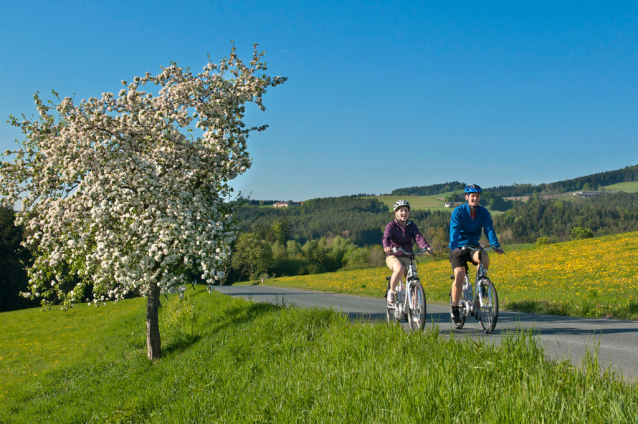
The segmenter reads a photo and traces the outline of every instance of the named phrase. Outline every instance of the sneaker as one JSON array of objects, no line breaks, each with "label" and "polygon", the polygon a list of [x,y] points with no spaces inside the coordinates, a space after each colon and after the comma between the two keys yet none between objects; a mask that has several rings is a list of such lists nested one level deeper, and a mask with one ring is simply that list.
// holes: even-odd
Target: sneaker
[{"label": "sneaker", "polygon": [[460,310],[459,306],[452,306],[451,309],[451,317],[452,321],[456,324],[460,324],[462,321],[460,314]]},{"label": "sneaker", "polygon": [[395,301],[395,292],[389,290],[387,296],[387,301],[389,304],[393,304]]}]

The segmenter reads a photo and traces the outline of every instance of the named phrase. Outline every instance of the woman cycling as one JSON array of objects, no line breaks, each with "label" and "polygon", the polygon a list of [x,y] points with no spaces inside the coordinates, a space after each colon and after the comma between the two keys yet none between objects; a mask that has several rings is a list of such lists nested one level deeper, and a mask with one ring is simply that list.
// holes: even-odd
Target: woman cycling
[{"label": "woman cycling", "polygon": [[388,303],[394,303],[396,287],[401,279],[401,275],[406,275],[409,260],[401,251],[393,252],[391,251],[393,247],[399,247],[408,252],[412,252],[413,241],[415,241],[421,249],[432,249],[420,232],[416,224],[408,219],[410,215],[410,204],[404,200],[399,200],[394,204],[394,208],[395,219],[387,224],[382,241],[383,247],[386,254],[386,264],[393,272],[387,296]]}]

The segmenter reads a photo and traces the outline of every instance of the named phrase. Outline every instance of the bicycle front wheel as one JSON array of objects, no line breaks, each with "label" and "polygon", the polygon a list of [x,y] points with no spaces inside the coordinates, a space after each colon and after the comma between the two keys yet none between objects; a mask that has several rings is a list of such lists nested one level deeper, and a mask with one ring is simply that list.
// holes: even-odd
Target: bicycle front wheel
[{"label": "bicycle front wheel", "polygon": [[485,334],[490,334],[496,326],[498,318],[499,309],[497,292],[495,287],[489,279],[485,278],[480,281],[478,290],[480,291],[481,301],[479,312],[479,322],[482,329]]},{"label": "bicycle front wheel", "polygon": [[[466,306],[469,299],[466,299],[465,292],[466,294],[466,288],[469,284],[469,280],[466,274],[464,281],[464,286],[461,292],[461,296],[459,300],[459,305],[461,306],[460,315],[461,320],[459,323],[455,323],[453,319],[451,321],[453,327],[458,330],[462,329],[465,323],[466,319]],[[450,302],[450,311],[452,314],[451,304]],[[451,291],[450,296],[451,298]]]},{"label": "bicycle front wheel", "polygon": [[422,284],[417,280],[412,282],[410,289],[410,304],[407,308],[407,317],[409,325],[412,331],[420,331],[424,329],[426,317],[426,300]]}]

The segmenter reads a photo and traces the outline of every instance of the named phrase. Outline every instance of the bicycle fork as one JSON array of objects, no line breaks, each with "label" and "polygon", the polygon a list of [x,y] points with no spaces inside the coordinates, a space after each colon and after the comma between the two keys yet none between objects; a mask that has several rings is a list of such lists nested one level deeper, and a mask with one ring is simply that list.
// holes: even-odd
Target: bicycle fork
[{"label": "bicycle fork", "polygon": [[[407,309],[411,304],[412,300],[411,287],[411,281],[404,285],[401,281],[397,286],[396,293],[396,299],[394,304],[389,307],[394,310],[394,314],[396,319],[402,319],[403,316],[407,314]],[[401,290],[402,286],[404,287],[404,290]]]},{"label": "bicycle fork", "polygon": [[483,280],[482,278],[476,280],[476,292],[473,291],[472,284],[466,276],[463,288],[464,301],[462,301],[462,310],[465,316],[476,315],[477,310],[478,311],[487,304],[491,304],[491,299],[489,299],[489,291],[487,294],[487,298],[484,297]]}]

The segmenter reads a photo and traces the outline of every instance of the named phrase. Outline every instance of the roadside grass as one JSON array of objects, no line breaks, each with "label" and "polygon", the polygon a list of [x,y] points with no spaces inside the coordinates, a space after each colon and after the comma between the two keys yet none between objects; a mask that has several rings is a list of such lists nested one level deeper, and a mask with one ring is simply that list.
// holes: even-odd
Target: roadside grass
[{"label": "roadside grass", "polygon": [[[0,423],[145,423],[248,422],[281,423],[314,422],[522,422],[636,422],[638,418],[638,384],[626,382],[609,371],[600,370],[594,351],[578,370],[567,362],[546,361],[542,348],[530,333],[510,334],[497,347],[482,340],[461,340],[440,336],[436,328],[423,334],[407,334],[401,327],[387,324],[372,325],[362,320],[353,323],[347,316],[328,309],[302,309],[250,302],[196,289],[183,304],[194,306],[190,338],[169,326],[164,333],[164,356],[153,363],[146,361],[143,332],[144,299],[127,300],[96,309],[78,304],[72,316],[60,311],[29,310],[0,314],[3,323],[16,330],[3,335],[0,345]],[[14,379],[15,368],[21,373],[25,355],[40,370]],[[63,338],[66,355],[54,360],[58,338]],[[172,299],[174,310],[180,310],[182,303]],[[38,323],[32,322],[40,314],[44,318]],[[160,319],[165,322],[164,307]]]},{"label": "roadside grass", "polygon": [[[621,234],[541,246],[521,246],[516,249],[505,248],[506,255],[489,254],[491,262],[489,274],[498,291],[501,308],[528,312],[586,317],[601,317],[631,319],[638,319],[638,264],[636,260],[638,249],[638,232]],[[384,267],[378,268],[302,276],[276,278],[265,281],[269,285],[377,297],[382,297],[386,288],[386,278],[391,272]],[[449,302],[450,278],[452,273],[448,260],[420,262],[419,273],[428,302],[445,304]],[[469,271],[473,275],[475,269],[472,265]]]}]

